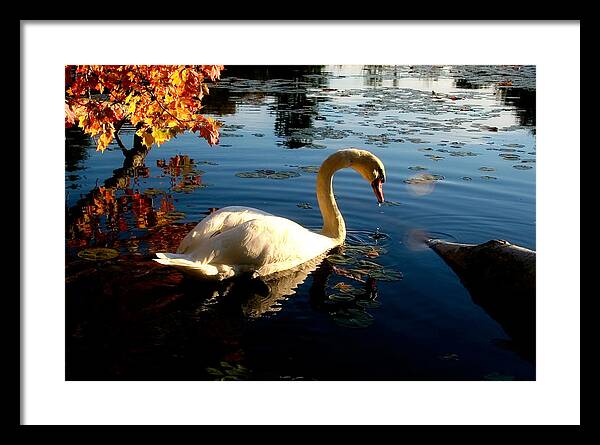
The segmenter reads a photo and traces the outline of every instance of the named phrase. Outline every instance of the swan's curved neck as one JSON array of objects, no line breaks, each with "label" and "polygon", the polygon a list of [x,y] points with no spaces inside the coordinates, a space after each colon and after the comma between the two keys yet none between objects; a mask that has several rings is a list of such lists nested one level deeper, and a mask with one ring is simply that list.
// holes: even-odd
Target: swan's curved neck
[{"label": "swan's curved neck", "polygon": [[346,229],[344,220],[338,208],[333,191],[333,177],[336,171],[351,166],[351,160],[347,155],[336,153],[325,160],[319,170],[316,183],[318,204],[323,218],[323,222],[322,235],[332,238],[340,245],[344,240],[346,235]]}]

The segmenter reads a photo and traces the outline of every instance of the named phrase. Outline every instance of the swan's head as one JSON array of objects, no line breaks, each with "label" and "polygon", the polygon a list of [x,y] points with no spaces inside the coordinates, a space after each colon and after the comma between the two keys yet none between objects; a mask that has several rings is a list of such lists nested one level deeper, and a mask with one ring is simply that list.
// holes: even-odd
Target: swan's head
[{"label": "swan's head", "polygon": [[355,149],[350,149],[348,151],[349,164],[348,166],[359,172],[364,179],[368,181],[371,185],[378,202],[379,203],[384,202],[384,197],[382,185],[386,181],[385,168],[381,160],[370,152],[365,150]]}]

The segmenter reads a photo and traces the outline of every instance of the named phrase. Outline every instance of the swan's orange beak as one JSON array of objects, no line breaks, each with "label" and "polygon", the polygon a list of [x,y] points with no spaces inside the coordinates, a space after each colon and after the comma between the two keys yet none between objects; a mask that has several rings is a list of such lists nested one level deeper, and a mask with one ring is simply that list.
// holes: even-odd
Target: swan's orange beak
[{"label": "swan's orange beak", "polygon": [[371,184],[372,187],[375,195],[378,201],[378,203],[383,203],[384,201],[384,196],[382,186],[383,182],[381,178],[376,178]]}]

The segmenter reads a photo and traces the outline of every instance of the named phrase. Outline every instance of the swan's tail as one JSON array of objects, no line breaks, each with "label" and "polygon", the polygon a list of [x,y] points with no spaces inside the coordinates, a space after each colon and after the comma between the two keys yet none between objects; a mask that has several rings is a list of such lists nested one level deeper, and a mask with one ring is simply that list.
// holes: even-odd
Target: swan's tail
[{"label": "swan's tail", "polygon": [[152,259],[161,264],[173,267],[187,275],[196,278],[216,280],[223,280],[232,277],[236,272],[230,266],[224,265],[219,265],[205,264],[194,260],[186,254],[164,253],[156,253],[157,259]]}]

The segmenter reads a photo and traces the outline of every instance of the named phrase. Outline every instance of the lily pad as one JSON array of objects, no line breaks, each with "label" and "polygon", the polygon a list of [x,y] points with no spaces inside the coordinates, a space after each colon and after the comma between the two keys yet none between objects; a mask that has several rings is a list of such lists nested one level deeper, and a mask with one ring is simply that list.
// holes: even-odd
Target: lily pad
[{"label": "lily pad", "polygon": [[339,310],[332,314],[332,318],[334,322],[340,326],[348,328],[365,328],[373,324],[374,320],[374,317],[368,313],[360,309],[348,308]]},{"label": "lily pad", "polygon": [[306,173],[318,173],[320,168],[319,166],[315,166],[309,165],[307,166],[302,166],[298,167],[300,170]]},{"label": "lily pad", "polygon": [[483,179],[488,180],[497,180],[498,178],[491,176],[485,175],[480,177]]},{"label": "lily pad", "polygon": [[380,281],[398,281],[403,279],[403,275],[402,272],[387,268],[382,268],[380,269],[376,269],[369,272],[368,274],[370,277]]},{"label": "lily pad", "polygon": [[111,259],[119,256],[119,252],[117,250],[109,248],[89,248],[78,252],[78,257],[88,260],[93,261],[99,261]]},{"label": "lily pad", "polygon": [[517,164],[518,165],[513,165],[513,168],[520,170],[525,170],[532,169],[533,167],[529,165]]},{"label": "lily pad", "polygon": [[173,221],[181,219],[185,217],[187,215],[183,212],[173,211],[164,215],[164,218],[168,220]]},{"label": "lily pad", "polygon": [[480,167],[478,170],[487,172],[491,172],[495,171],[495,168],[489,167]]},{"label": "lily pad", "polygon": [[409,170],[418,171],[426,170],[428,169],[427,167],[419,166],[412,166],[408,167]]},{"label": "lily pad", "polygon": [[459,157],[476,156],[479,154],[469,151],[456,151],[450,153],[450,156]]},{"label": "lily pad", "polygon": [[331,264],[347,265],[354,262],[354,259],[346,255],[340,254],[332,254],[334,255],[329,255],[327,258],[328,262],[333,263]]},{"label": "lily pad", "polygon": [[236,177],[245,178],[257,178],[280,179],[285,179],[294,177],[298,177],[301,175],[294,171],[279,171],[264,169],[256,170],[252,172],[242,172],[234,174]]},{"label": "lily pad", "polygon": [[361,287],[356,287],[347,283],[339,282],[332,288],[339,292],[345,295],[349,295],[355,298],[364,298],[366,294],[366,290]]},{"label": "lily pad", "polygon": [[219,380],[223,381],[230,380],[247,380],[249,377],[250,371],[245,367],[239,364],[233,365],[224,361],[220,361],[220,369],[215,367],[210,367],[206,368],[206,372],[210,374],[215,377],[215,380]]},{"label": "lily pad", "polygon": [[432,174],[422,174],[405,180],[402,182],[409,184],[423,184],[428,183],[432,181],[437,181],[445,179],[444,176],[440,175]]},{"label": "lily pad", "polygon": [[444,157],[435,155],[424,155],[434,161],[438,161],[444,159]]},{"label": "lily pad", "polygon": [[345,293],[352,293],[358,290],[353,286],[349,284],[341,282],[340,282],[333,286],[333,288]]},{"label": "lily pad", "polygon": [[377,308],[381,306],[380,302],[376,300],[358,300],[354,303],[358,306],[365,309],[370,309]]},{"label": "lily pad", "polygon": [[328,296],[329,301],[340,302],[345,302],[354,300],[354,296],[353,296],[349,294],[333,294]]},{"label": "lily pad", "polygon": [[260,171],[255,171],[253,172],[244,172],[236,173],[235,175],[236,177],[245,178],[263,178],[267,176],[263,173],[258,172]]},{"label": "lily pad", "polygon": [[305,209],[311,209],[313,208],[310,203],[306,202],[301,202],[303,203],[298,203],[297,206],[298,207]]},{"label": "lily pad", "polygon": [[153,196],[161,194],[165,194],[165,192],[161,190],[153,188],[149,188],[145,190],[144,191],[143,193],[144,195]]}]

